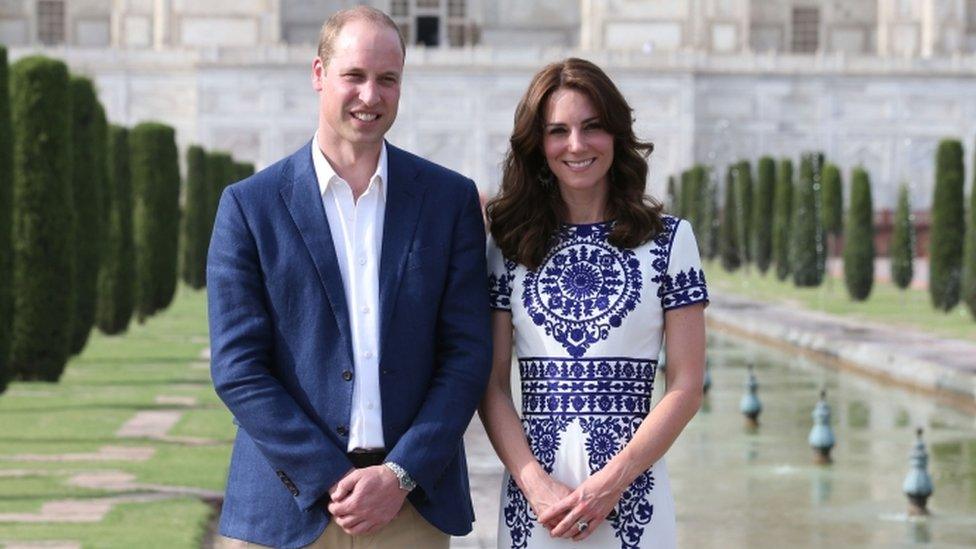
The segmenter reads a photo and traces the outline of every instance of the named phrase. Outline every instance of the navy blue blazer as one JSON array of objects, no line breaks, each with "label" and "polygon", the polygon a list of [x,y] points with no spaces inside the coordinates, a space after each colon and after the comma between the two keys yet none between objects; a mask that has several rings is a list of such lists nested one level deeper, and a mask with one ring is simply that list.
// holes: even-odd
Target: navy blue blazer
[{"label": "navy blue blazer", "polygon": [[[213,384],[239,426],[231,460],[219,531],[222,535],[275,547],[300,547],[314,542],[328,524],[327,491],[352,467],[346,456],[354,379],[344,372],[354,372],[349,316],[333,243],[314,171],[310,143],[291,156],[226,189],[221,196],[208,255],[207,277]],[[473,516],[462,436],[482,396],[490,370],[491,343],[485,255],[485,234],[476,187],[471,180],[388,144],[385,218],[379,271],[380,341],[380,380],[383,432],[390,460],[400,463],[419,484],[408,498],[424,518],[444,532],[457,536],[470,533]]]}]

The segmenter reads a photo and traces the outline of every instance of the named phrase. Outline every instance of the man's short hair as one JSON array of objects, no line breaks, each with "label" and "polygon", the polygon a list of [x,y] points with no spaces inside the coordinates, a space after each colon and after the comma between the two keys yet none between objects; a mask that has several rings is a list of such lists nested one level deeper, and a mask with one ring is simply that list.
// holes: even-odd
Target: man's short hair
[{"label": "man's short hair", "polygon": [[399,27],[385,12],[369,6],[360,5],[339,11],[334,14],[324,23],[320,32],[318,48],[318,54],[323,66],[327,67],[334,50],[335,40],[346,23],[355,20],[363,20],[390,28],[395,31],[399,39],[402,52],[405,58],[405,44]]}]

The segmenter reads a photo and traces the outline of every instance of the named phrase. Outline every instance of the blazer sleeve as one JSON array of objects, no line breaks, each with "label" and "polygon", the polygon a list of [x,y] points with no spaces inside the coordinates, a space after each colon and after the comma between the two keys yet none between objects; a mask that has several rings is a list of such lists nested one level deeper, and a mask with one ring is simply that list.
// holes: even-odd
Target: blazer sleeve
[{"label": "blazer sleeve", "polygon": [[272,321],[266,306],[266,296],[256,241],[233,187],[228,187],[221,196],[207,260],[207,277],[211,356],[211,373],[216,392],[295,498],[300,508],[308,511],[327,494],[328,489],[353,467],[344,453],[310,418],[272,372],[274,346]]},{"label": "blazer sleeve", "polygon": [[437,320],[437,367],[424,403],[411,425],[386,458],[403,466],[424,492],[429,494],[446,468],[457,455],[461,439],[481,399],[487,383],[491,365],[491,341],[485,248],[485,231],[476,188],[472,181],[466,180],[468,193],[459,212],[452,238],[448,271]]}]

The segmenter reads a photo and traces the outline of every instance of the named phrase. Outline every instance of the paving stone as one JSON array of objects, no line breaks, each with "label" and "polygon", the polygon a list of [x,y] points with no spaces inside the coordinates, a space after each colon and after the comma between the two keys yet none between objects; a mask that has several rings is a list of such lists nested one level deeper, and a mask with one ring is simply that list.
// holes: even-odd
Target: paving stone
[{"label": "paving stone", "polygon": [[151,447],[109,446],[103,446],[95,453],[42,454],[19,454],[7,456],[0,456],[0,460],[9,461],[48,462],[70,462],[93,461],[118,461],[141,462],[147,461],[154,456],[156,449]]},{"label": "paving stone", "polygon": [[183,413],[180,411],[139,411],[117,431],[116,436],[122,438],[156,438],[165,436],[168,432],[181,418]]},{"label": "paving stone", "polygon": [[65,540],[35,541],[8,541],[0,540],[0,547],[7,549],[82,549],[80,542]]},{"label": "paving stone", "polygon": [[166,395],[159,395],[155,397],[154,402],[161,405],[168,405],[190,407],[198,405],[198,399],[194,397],[188,396]]}]

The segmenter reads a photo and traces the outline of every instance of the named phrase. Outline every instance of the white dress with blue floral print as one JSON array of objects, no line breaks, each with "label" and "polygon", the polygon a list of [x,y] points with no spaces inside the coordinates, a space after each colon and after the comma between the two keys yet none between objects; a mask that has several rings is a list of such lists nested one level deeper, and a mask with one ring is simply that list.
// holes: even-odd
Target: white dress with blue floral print
[{"label": "white dress with blue floral print", "polygon": [[[626,445],[649,412],[659,350],[662,344],[664,311],[708,300],[707,291],[695,238],[687,221],[664,215],[664,230],[650,241],[634,249],[619,249],[606,241],[613,224],[565,225],[539,268],[533,271],[505,259],[490,239],[488,247],[490,297],[493,308],[512,311],[514,343],[521,378],[522,424],[531,449],[545,470],[573,489],[602,467]],[[502,489],[497,546],[512,549],[563,547],[616,548],[670,548],[676,546],[674,506],[663,458],[632,483],[607,521],[600,525],[584,543],[553,539],[538,523],[523,494],[507,474]]]}]

